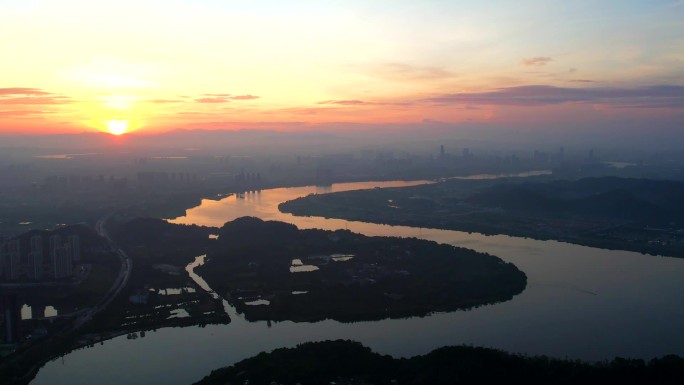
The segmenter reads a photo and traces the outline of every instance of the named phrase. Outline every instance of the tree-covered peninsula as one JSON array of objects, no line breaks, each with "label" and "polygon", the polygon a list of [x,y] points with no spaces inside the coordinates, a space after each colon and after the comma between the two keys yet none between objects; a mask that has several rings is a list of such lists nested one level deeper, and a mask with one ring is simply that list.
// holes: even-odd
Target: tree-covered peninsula
[{"label": "tree-covered peninsula", "polygon": [[527,276],[512,264],[504,262],[495,256],[424,240],[386,237],[369,237],[347,231],[299,230],[295,225],[244,217],[225,224],[220,230],[218,240],[207,256],[206,263],[196,269],[214,290],[228,299],[249,320],[278,320],[315,321],[330,318],[342,321],[372,320],[393,317],[422,316],[433,312],[458,310],[508,300],[525,289]]}]

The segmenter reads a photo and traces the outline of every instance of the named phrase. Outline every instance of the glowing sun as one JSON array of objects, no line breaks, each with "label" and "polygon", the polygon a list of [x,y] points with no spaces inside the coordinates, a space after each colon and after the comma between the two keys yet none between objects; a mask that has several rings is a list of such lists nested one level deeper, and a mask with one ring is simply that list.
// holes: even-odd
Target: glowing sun
[{"label": "glowing sun", "polygon": [[106,122],[106,125],[109,132],[114,135],[121,135],[127,132],[129,124],[128,121],[124,120],[111,120]]}]

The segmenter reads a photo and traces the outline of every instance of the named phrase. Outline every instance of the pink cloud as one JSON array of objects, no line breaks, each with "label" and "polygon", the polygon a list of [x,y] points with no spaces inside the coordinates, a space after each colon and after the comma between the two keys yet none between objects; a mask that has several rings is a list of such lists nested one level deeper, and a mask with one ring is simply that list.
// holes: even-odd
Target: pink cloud
[{"label": "pink cloud", "polygon": [[227,103],[234,100],[240,101],[243,100],[250,100],[259,99],[259,96],[251,95],[248,94],[244,95],[220,94],[203,94],[201,98],[195,99],[195,102],[202,103]]},{"label": "pink cloud", "polygon": [[344,105],[348,105],[346,106],[353,105],[362,105],[369,104],[365,102],[360,100],[326,100],[328,101],[322,101],[317,103],[320,104],[327,104]]},{"label": "pink cloud", "polygon": [[522,64],[526,65],[527,66],[543,66],[547,64],[552,61],[553,61],[553,59],[549,57],[534,57],[530,58],[526,58],[522,60]]},{"label": "pink cloud", "polygon": [[201,98],[195,99],[195,102],[200,103],[227,103],[231,101],[227,98],[223,97],[203,97],[205,98]]},{"label": "pink cloud", "polygon": [[36,88],[34,88],[12,87],[14,88],[0,88],[0,96],[15,95],[50,95],[50,93]]},{"label": "pink cloud", "polygon": [[41,96],[35,97],[28,96],[24,97],[0,98],[0,105],[44,105],[65,104],[73,102],[69,98],[62,96]]},{"label": "pink cloud", "polygon": [[240,95],[236,96],[230,97],[231,100],[252,100],[261,98],[259,96],[249,95]]}]

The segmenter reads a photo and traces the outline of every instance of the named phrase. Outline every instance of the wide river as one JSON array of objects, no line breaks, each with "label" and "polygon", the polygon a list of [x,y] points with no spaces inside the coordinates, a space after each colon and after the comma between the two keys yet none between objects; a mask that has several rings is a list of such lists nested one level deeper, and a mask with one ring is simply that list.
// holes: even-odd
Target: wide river
[{"label": "wide river", "polygon": [[505,236],[489,236],[473,233],[383,225],[313,217],[298,217],[278,212],[277,205],[281,202],[310,194],[382,187],[399,187],[426,182],[372,182],[335,184],[330,187],[302,187],[273,189],[215,200],[206,200],[170,222],[218,226],[240,216],[253,216],[292,223],[301,228],[347,229],[368,235],[385,235],[422,238],[469,248],[496,255],[516,265],[528,275],[528,288],[510,301],[466,311],[435,314],[425,317],[354,323],[342,323],[330,320],[313,323],[276,322],[247,322],[228,307],[232,320],[231,324],[200,327],[168,328],[146,333],[145,338],[131,339],[122,336],[88,348],[75,351],[44,366],[32,383],[37,385],[118,384],[191,384],[215,369],[261,352],[309,341],[332,339],[350,339],[359,341],[379,352],[396,356],[409,356],[426,353],[440,346],[459,344],[493,347],[513,352],[592,360],[601,360],[621,356],[647,359],[667,354],[684,354],[684,259],[651,256],[627,251],[611,251],[563,243]]}]

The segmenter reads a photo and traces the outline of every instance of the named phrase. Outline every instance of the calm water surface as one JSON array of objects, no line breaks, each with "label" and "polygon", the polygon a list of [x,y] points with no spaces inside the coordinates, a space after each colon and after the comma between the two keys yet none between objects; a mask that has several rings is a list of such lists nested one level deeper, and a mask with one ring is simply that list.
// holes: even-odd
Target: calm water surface
[{"label": "calm water surface", "polygon": [[[684,355],[684,260],[644,255],[632,252],[604,250],[552,241],[541,241],[505,236],[487,236],[462,232],[380,225],[342,220],[292,216],[278,212],[277,205],[281,202],[310,194],[379,187],[401,187],[425,182],[368,182],[339,184],[327,187],[305,187],[276,189],[226,198],[219,201],[207,200],[170,222],[218,226],[229,220],[246,215],[292,223],[301,228],[347,229],[369,235],[386,235],[416,237],[466,247],[493,254],[516,265],[528,275],[528,289],[510,301],[467,311],[435,314],[427,317],[344,324],[334,321],[311,323],[278,322],[247,322],[224,301],[225,306],[233,321],[228,325],[161,329],[134,340],[119,337],[92,348],[79,350],[46,364],[32,384],[189,384],[200,379],[211,371],[263,351],[308,341],[343,338],[360,341],[378,352],[400,356],[422,354],[441,346],[452,344],[468,344],[498,348],[508,351],[592,360],[608,359],[616,356],[649,358],[671,353]],[[188,269],[202,263],[204,258],[198,258]],[[202,285],[201,277],[194,276]]]}]

